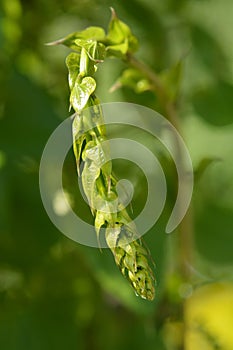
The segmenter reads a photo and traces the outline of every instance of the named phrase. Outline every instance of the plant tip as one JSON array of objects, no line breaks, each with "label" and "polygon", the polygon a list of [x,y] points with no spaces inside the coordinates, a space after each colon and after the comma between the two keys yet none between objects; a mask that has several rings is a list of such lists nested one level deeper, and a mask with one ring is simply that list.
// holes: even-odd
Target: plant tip
[{"label": "plant tip", "polygon": [[61,44],[63,41],[63,39],[61,39],[51,42],[46,43],[43,45],[50,46],[55,46]]},{"label": "plant tip", "polygon": [[117,15],[115,9],[112,7],[110,7],[111,12],[112,16],[112,19],[116,19],[117,17]]}]

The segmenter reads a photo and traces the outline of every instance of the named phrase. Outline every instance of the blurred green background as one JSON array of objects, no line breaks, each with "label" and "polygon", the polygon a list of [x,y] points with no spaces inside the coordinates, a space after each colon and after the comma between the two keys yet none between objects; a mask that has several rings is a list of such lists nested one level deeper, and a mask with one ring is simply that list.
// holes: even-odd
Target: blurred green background
[{"label": "blurred green background", "polygon": [[[81,30],[90,25],[107,26],[110,15],[109,7],[113,6],[122,20],[128,24],[139,39],[140,49],[137,56],[159,72],[182,60],[183,66],[179,110],[182,131],[191,155],[196,173],[196,180],[193,198],[193,220],[195,265],[190,267],[195,281],[189,294],[184,293],[188,300],[184,301],[188,326],[186,333],[186,349],[233,349],[231,330],[233,326],[233,290],[231,282],[233,274],[233,51],[232,29],[233,0],[132,0],[128,1],[90,0],[47,1],[43,0],[2,0],[0,6],[0,253],[0,350],[70,349],[93,350],[141,348],[154,349],[174,349],[170,344],[179,332],[180,324],[172,321],[173,307],[169,304],[164,324],[158,327],[158,307],[165,282],[172,238],[165,235],[166,212],[145,238],[156,264],[156,273],[158,284],[157,299],[153,302],[140,300],[119,273],[109,252],[83,246],[71,241],[56,230],[45,212],[40,197],[38,182],[38,172],[41,155],[45,144],[52,131],[68,116],[68,97],[67,72],[64,61],[69,50],[64,47],[46,47],[44,43],[63,37],[73,31]],[[125,87],[110,94],[109,90],[125,66],[116,60],[108,60],[98,71],[98,95],[102,102],[115,101],[129,101],[152,107],[157,104],[149,91],[138,95]],[[72,157],[65,173],[69,189],[77,182]],[[138,191],[135,201],[136,212],[145,193]],[[121,170],[130,174],[130,164]]]}]

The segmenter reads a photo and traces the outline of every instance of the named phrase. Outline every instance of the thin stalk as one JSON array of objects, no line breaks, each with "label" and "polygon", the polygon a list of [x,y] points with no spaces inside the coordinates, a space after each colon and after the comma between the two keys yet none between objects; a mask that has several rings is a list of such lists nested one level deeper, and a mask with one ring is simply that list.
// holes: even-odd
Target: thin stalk
[{"label": "thin stalk", "polygon": [[[173,266],[168,266],[168,269],[174,270],[178,264],[178,266],[180,277],[183,282],[189,282],[191,278],[188,263],[190,264],[193,258],[193,233],[192,210],[190,207],[182,221],[177,228],[177,234],[175,246],[177,250],[175,256],[176,262],[173,261]],[[182,132],[178,116],[176,104],[170,100],[165,87],[159,76],[149,67],[143,62],[131,55],[127,55],[127,63],[141,72],[150,82],[159,102],[159,104],[166,118],[170,121],[180,134],[182,134]],[[182,167],[182,152],[178,138],[174,134],[174,144],[176,155],[180,161]],[[162,300],[161,305],[162,309],[167,309],[166,303],[169,302],[165,296],[165,300]],[[184,323],[184,305],[180,305],[181,307],[180,311],[182,320]],[[158,321],[163,323],[165,318],[168,316],[166,312],[161,312],[163,320]],[[182,344],[177,349],[184,349],[185,347],[183,338]],[[177,186],[175,182],[173,186]],[[184,328],[185,330],[185,323]]]},{"label": "thin stalk", "polygon": [[[173,125],[182,136],[182,132],[177,111],[175,104],[169,101],[169,97],[163,84],[159,76],[149,67],[143,62],[131,55],[127,55],[127,62],[133,67],[140,71],[152,84],[160,105],[165,114],[165,116]],[[188,272],[186,266],[188,261],[192,260],[192,250],[193,243],[192,236],[193,236],[191,208],[190,208],[183,219],[178,228],[179,230],[180,241],[179,244],[180,257],[182,257],[182,262],[180,262],[180,265],[186,265],[182,267],[182,274],[188,279]],[[177,157],[181,162],[182,167],[182,154],[180,146],[178,139],[174,136],[174,145]]]}]

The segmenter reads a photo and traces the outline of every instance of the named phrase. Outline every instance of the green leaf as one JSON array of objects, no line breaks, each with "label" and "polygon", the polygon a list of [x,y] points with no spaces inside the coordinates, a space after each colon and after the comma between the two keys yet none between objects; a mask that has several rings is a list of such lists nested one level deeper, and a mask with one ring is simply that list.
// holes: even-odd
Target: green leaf
[{"label": "green leaf", "polygon": [[93,76],[95,73],[97,69],[97,68],[94,61],[90,60],[90,58],[86,49],[79,47],[81,48],[80,61],[80,70],[79,70],[81,78],[82,77],[89,76]]},{"label": "green leaf", "polygon": [[228,208],[218,204],[218,197],[216,200],[202,198],[202,202],[195,214],[196,222],[196,246],[197,250],[204,258],[214,262],[213,270],[216,264],[227,264],[232,266],[233,260],[232,250],[233,240],[232,234],[233,220],[233,212],[232,208]]},{"label": "green leaf", "polygon": [[94,95],[93,94],[90,98],[91,112],[92,116],[91,118],[99,134],[103,137],[106,135],[106,131],[104,119],[102,110],[99,99]]},{"label": "green leaf", "polygon": [[128,40],[126,39],[123,43],[115,45],[111,45],[106,48],[106,53],[108,57],[113,57],[120,58],[120,59],[124,57],[127,54],[129,46],[128,45]]},{"label": "green leaf", "polygon": [[105,232],[106,238],[106,240],[109,247],[113,247],[117,246],[117,242],[120,234],[121,232],[121,226],[117,226],[113,228],[109,227],[106,230],[106,234]]},{"label": "green leaf", "polygon": [[105,216],[103,212],[99,211],[97,211],[95,219],[95,227],[97,235],[98,237],[100,229],[105,223]]},{"label": "green leaf", "polygon": [[77,38],[89,40],[93,40],[100,41],[104,39],[105,37],[105,32],[103,28],[95,26],[92,26],[87,28],[81,32],[80,31]]},{"label": "green leaf", "polygon": [[220,126],[228,125],[233,123],[232,108],[233,110],[233,85],[225,81],[221,80],[215,86],[211,87],[207,87],[198,91],[193,95],[192,100],[193,106],[197,114],[213,125]]},{"label": "green leaf", "polygon": [[85,157],[93,161],[97,166],[101,168],[104,164],[110,160],[110,156],[109,147],[107,141],[103,144],[97,139],[96,142],[98,144],[93,145],[90,141],[88,144],[85,149]]},{"label": "green leaf", "polygon": [[209,71],[216,76],[222,76],[226,73],[228,65],[227,59],[225,55],[224,50],[214,36],[203,28],[199,26],[192,24],[190,33],[193,47],[194,54],[199,58],[201,64],[204,64],[205,68]]},{"label": "green leaf", "polygon": [[129,27],[125,23],[118,19],[118,18],[114,10],[112,8],[112,16],[111,20],[109,24],[108,33],[104,41],[104,42],[107,46],[108,56],[115,56],[119,58],[122,58],[128,51],[128,53],[132,53],[136,51],[138,47],[138,42],[137,38],[133,35]]},{"label": "green leaf", "polygon": [[183,66],[182,61],[179,61],[178,63],[168,69],[167,69],[163,71],[159,74],[161,80],[165,88],[171,102],[175,102],[177,98],[179,93],[181,78],[182,78]]},{"label": "green leaf", "polygon": [[[107,198],[105,194],[99,195],[101,194],[96,192],[95,192],[92,198],[92,203],[96,209],[97,208],[100,212],[104,213],[103,214],[106,222],[108,222],[108,225],[114,226],[116,222],[117,218],[118,200],[118,199],[115,193],[111,192],[110,197],[112,198]],[[98,191],[100,192],[100,186],[99,179],[97,179],[96,184]]]},{"label": "green leaf", "polygon": [[91,94],[95,91],[96,85],[96,84],[95,80],[91,77],[87,77],[83,78],[81,83],[80,83],[76,80],[70,96],[70,102],[76,112],[80,112],[86,105]]},{"label": "green leaf", "polygon": [[110,150],[109,143],[105,139],[101,138],[100,139],[96,138],[95,143],[91,142],[89,142],[85,149],[84,155],[85,159],[89,159],[95,163],[102,171],[102,174],[104,178],[106,187],[107,189],[111,180],[110,181],[110,177],[112,170],[112,166],[110,154]]},{"label": "green leaf", "polygon": [[105,45],[96,41],[91,40],[77,39],[76,41],[75,39],[75,44],[81,48],[84,48],[87,52],[88,55],[90,59],[96,62],[101,62],[104,60],[106,51],[105,46]]},{"label": "green leaf", "polygon": [[94,196],[98,194],[96,187],[96,181],[100,174],[100,168],[93,162],[89,160],[86,160],[84,166],[82,174],[82,182],[83,188],[88,200],[91,210],[93,207],[93,202]]},{"label": "green leaf", "polygon": [[57,45],[62,44],[69,47],[70,48],[75,50],[79,49],[75,42],[77,38],[78,39],[100,41],[104,40],[105,36],[105,32],[103,28],[92,26],[94,27],[89,27],[84,30],[80,32],[75,32],[70,34],[64,38],[58,40],[47,44],[48,45]]},{"label": "green leaf", "polygon": [[73,143],[73,147],[74,153],[76,160],[78,174],[80,177],[80,161],[82,148],[83,144],[87,137],[88,136],[84,133],[83,132],[83,120],[82,116],[78,115],[76,115],[73,121],[72,126]]},{"label": "green leaf", "polygon": [[[137,70],[133,68],[125,69],[121,76],[118,80],[115,85],[117,87],[122,87],[120,86],[128,87],[132,89],[137,93],[141,93],[147,91],[151,89],[151,85],[149,81]],[[114,85],[113,88],[111,89],[114,89]]]},{"label": "green leaf", "polygon": [[201,177],[207,168],[213,163],[220,160],[220,158],[214,157],[206,157],[201,160],[194,171],[194,174],[195,182],[199,181]]},{"label": "green leaf", "polygon": [[111,20],[109,24],[108,33],[106,39],[109,45],[121,44],[124,40],[132,35],[130,28],[123,22],[119,20],[114,10],[112,8],[112,16]]},{"label": "green leaf", "polygon": [[69,54],[66,59],[66,63],[69,73],[69,77],[68,75],[70,89],[72,90],[74,86],[79,73],[79,69],[80,65],[79,64],[80,58],[80,54],[72,52],[72,53]]},{"label": "green leaf", "polygon": [[95,228],[97,236],[97,240],[100,247],[99,235],[99,232],[101,228],[105,223],[105,216],[103,212],[97,210],[95,220]]},{"label": "green leaf", "polygon": [[83,144],[86,139],[86,135],[84,134],[78,137],[80,138],[75,138],[73,142],[73,149],[76,160],[77,168],[78,175],[80,176],[80,169],[81,153]]}]

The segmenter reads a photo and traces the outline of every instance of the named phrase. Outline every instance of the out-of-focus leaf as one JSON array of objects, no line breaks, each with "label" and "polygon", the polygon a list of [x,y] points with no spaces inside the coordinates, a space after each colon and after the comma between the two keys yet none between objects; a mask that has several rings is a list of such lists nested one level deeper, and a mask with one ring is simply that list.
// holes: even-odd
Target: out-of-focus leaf
[{"label": "out-of-focus leaf", "polygon": [[233,284],[229,282],[223,281],[225,282],[211,283],[196,289],[191,297],[187,299],[185,307],[185,317],[187,326],[187,330],[185,336],[185,349],[192,350],[196,350],[233,349],[233,336],[232,332],[233,316]]},{"label": "out-of-focus leaf", "polygon": [[186,0],[178,0],[180,1],[174,0],[168,0],[168,3],[169,11],[172,13],[178,12],[182,10],[186,3]]},{"label": "out-of-focus leaf", "polygon": [[85,77],[80,84],[77,80],[71,92],[70,98],[70,102],[73,107],[76,111],[81,111],[85,106],[91,94],[95,91],[96,85],[96,84],[95,80],[91,77]]},{"label": "out-of-focus leaf", "polygon": [[124,70],[124,71],[121,76],[113,86],[111,90],[113,91],[117,88],[123,86],[128,87],[132,89],[137,93],[143,93],[141,92],[147,91],[151,89],[151,85],[149,81],[137,70],[132,68],[131,68]]},{"label": "out-of-focus leaf", "polygon": [[220,160],[219,158],[215,157],[216,158],[210,157],[206,157],[201,160],[197,166],[194,172],[195,182],[199,181],[201,177],[205,171],[212,163]]},{"label": "out-of-focus leaf", "polygon": [[218,42],[215,38],[208,33],[205,29],[195,25],[191,25],[191,38],[193,46],[193,49],[197,56],[200,60],[205,66],[207,70],[211,70],[214,75],[220,77],[226,72],[226,58],[222,49]]},{"label": "out-of-focus leaf", "polygon": [[203,89],[195,93],[192,99],[193,105],[196,112],[204,119],[208,122],[214,125],[218,126],[222,126],[227,125],[233,123],[233,117],[232,113],[233,107],[233,85],[225,81],[220,80],[217,85]]},{"label": "out-of-focus leaf", "polygon": [[232,229],[233,225],[233,211],[218,205],[218,197],[215,202],[208,200],[203,201],[200,205],[202,209],[197,207],[195,218],[196,216],[196,247],[200,254],[205,258],[215,263],[221,263],[226,264],[233,263],[232,247],[233,243]]},{"label": "out-of-focus leaf", "polygon": [[141,51],[141,57],[149,64],[157,69],[163,69],[166,65],[166,58],[169,51],[168,48],[168,43],[167,28],[164,24],[163,17],[153,2],[149,3],[138,0],[132,0],[130,1],[119,2],[118,7],[121,6],[122,10],[127,13],[128,18],[130,18],[134,24],[134,28],[138,30],[140,43],[145,49]]},{"label": "out-of-focus leaf", "polygon": [[13,0],[10,2],[6,0],[3,0],[2,3],[2,8],[3,8],[5,13],[8,17],[13,19],[16,20],[20,18],[22,14],[22,6],[19,0]]},{"label": "out-of-focus leaf", "polygon": [[183,68],[182,61],[179,61],[179,62],[170,68],[165,70],[160,73],[160,77],[171,102],[177,101],[176,100],[179,93],[180,83],[181,81]]},{"label": "out-of-focus leaf", "polygon": [[88,256],[87,263],[91,266],[95,273],[97,279],[100,283],[103,289],[114,300],[124,306],[131,311],[139,315],[148,315],[153,314],[156,302],[156,300],[150,303],[138,297],[135,297],[135,293],[125,278],[122,277],[118,269],[114,263],[112,255],[109,249],[108,250],[104,249],[101,255],[96,249],[87,248],[87,247],[81,248],[84,249],[85,256]]},{"label": "out-of-focus leaf", "polygon": [[5,153],[0,150],[0,169],[3,168],[6,162],[6,158]]}]

